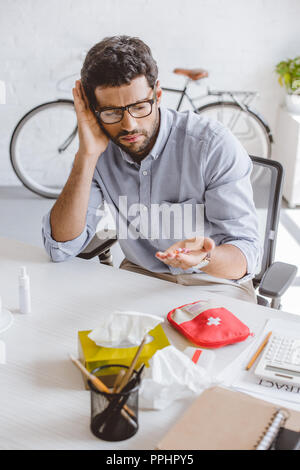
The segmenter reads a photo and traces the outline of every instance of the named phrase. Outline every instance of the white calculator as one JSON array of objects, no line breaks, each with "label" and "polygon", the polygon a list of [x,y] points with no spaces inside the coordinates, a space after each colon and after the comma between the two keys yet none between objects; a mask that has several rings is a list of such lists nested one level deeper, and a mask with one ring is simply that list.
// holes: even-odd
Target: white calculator
[{"label": "white calculator", "polygon": [[277,382],[283,382],[287,384],[300,386],[300,333],[298,337],[280,332],[273,332],[265,348],[254,373],[257,376]]}]

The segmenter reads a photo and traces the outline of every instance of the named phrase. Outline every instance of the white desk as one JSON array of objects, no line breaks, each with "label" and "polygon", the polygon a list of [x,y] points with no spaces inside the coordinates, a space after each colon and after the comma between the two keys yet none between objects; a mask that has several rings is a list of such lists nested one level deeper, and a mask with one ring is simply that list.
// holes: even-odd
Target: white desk
[{"label": "white desk", "polygon": [[[139,411],[140,430],[132,439],[118,443],[110,443],[102,441],[93,436],[89,428],[90,406],[90,393],[84,390],[81,375],[68,358],[68,353],[77,354],[77,331],[96,328],[98,313],[105,311],[110,312],[116,309],[131,309],[165,316],[173,307],[203,298],[211,298],[213,294],[204,292],[200,287],[187,287],[120,270],[77,258],[61,264],[50,263],[44,250],[0,237],[0,290],[3,300],[3,305],[14,313],[14,323],[0,338],[6,342],[7,363],[0,366],[0,449],[154,449],[158,441],[187,406],[187,402],[178,401],[164,411]],[[300,323],[300,317],[226,297],[215,296],[221,303],[235,314],[255,332],[261,328],[267,318],[278,318],[284,316]],[[33,312],[30,316],[18,314],[18,274],[21,265],[26,265],[31,279],[32,304]],[[216,350],[215,371],[219,371],[235,357],[243,346],[241,343]],[[173,329],[166,322],[164,327],[168,337],[181,350],[189,344]]]}]

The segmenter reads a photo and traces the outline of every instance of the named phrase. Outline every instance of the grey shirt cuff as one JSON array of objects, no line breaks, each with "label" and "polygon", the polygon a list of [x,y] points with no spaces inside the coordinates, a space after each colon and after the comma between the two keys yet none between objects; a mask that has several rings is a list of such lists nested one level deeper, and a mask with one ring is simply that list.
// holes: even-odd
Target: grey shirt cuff
[{"label": "grey shirt cuff", "polygon": [[51,210],[43,217],[42,224],[42,233],[44,245],[47,252],[53,261],[56,262],[65,261],[68,257],[73,257],[80,253],[86,244],[88,237],[86,227],[80,235],[73,239],[68,241],[63,242],[59,242],[53,239],[51,234],[50,215]]}]

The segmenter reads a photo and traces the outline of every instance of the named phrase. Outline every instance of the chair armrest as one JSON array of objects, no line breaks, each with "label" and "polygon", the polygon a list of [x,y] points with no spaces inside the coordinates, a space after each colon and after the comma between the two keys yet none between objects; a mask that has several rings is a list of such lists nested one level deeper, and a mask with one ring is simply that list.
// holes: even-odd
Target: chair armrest
[{"label": "chair armrest", "polygon": [[260,305],[268,307],[270,306],[270,302],[265,298],[258,295],[256,296],[257,298],[257,304]]},{"label": "chair armrest", "polygon": [[101,254],[110,249],[113,244],[116,243],[117,239],[116,231],[112,230],[103,231],[97,232],[91,241],[82,252],[77,255],[77,257],[89,260],[90,259]]},{"label": "chair armrest", "polygon": [[270,266],[264,274],[259,286],[258,290],[260,294],[266,297],[276,298],[281,297],[292,283],[295,278],[297,271],[297,266],[289,264],[280,262],[275,262]]}]

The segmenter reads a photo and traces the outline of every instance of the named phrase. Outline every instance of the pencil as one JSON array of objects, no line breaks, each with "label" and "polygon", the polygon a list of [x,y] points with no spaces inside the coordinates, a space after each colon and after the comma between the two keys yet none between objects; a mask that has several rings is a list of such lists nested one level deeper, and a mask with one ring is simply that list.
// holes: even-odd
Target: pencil
[{"label": "pencil", "polygon": [[145,335],[133,359],[131,363],[129,368],[124,376],[117,389],[117,393],[120,393],[121,391],[129,381],[135,366],[141,353],[143,348],[145,344],[147,335]]},{"label": "pencil", "polygon": [[252,366],[265,347],[267,344],[272,333],[273,332],[269,332],[266,337],[250,360],[246,367],[246,370],[249,370]]},{"label": "pencil", "polygon": [[[109,389],[99,378],[92,374],[84,367],[82,363],[71,355],[70,354],[70,358],[72,361],[82,372],[93,384],[97,390],[110,394],[112,393]],[[130,416],[135,417],[135,413],[125,404],[122,410],[121,411],[122,415],[127,419],[127,415],[124,410],[126,410],[126,411]]]},{"label": "pencil", "polygon": [[126,372],[125,369],[121,369],[118,374],[115,380],[113,387],[113,393],[116,393],[118,387]]}]

